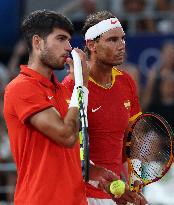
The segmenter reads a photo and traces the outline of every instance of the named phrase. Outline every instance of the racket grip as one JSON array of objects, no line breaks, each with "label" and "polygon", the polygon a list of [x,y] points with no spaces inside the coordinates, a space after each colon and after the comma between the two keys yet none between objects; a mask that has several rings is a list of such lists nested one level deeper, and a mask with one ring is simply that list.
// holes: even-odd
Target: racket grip
[{"label": "racket grip", "polygon": [[134,186],[132,189],[133,192],[139,193],[140,189],[140,187],[138,186]]},{"label": "racket grip", "polygon": [[[134,192],[139,193],[142,187],[141,184],[137,184],[135,180],[134,183],[135,184],[130,184],[130,190]],[[138,180],[137,181],[138,183]]]},{"label": "racket grip", "polygon": [[72,55],[74,67],[74,71],[75,85],[78,86],[82,86],[83,84],[83,80],[82,69],[81,60],[79,54],[73,49],[71,53]]}]

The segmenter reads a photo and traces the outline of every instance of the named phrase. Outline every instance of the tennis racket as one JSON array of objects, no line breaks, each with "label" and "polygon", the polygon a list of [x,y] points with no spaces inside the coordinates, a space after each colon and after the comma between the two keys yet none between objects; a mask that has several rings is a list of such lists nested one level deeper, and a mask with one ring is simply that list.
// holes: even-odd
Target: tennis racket
[{"label": "tennis racket", "polygon": [[78,53],[74,50],[72,50],[71,54],[72,54],[74,66],[74,71],[75,85],[77,86],[78,94],[78,104],[79,114],[80,128],[79,132],[80,148],[80,158],[81,162],[82,170],[83,177],[85,182],[88,182],[89,180],[89,164],[90,166],[89,157],[89,142],[88,129],[88,125],[87,114],[85,109],[84,98],[83,84],[82,69],[81,61]]},{"label": "tennis racket", "polygon": [[[149,184],[155,182],[159,180],[166,174],[170,167],[173,161],[173,144],[174,136],[171,128],[167,121],[162,117],[154,113],[146,113],[139,116],[134,123],[128,132],[126,144],[126,153],[128,165],[129,174],[130,178],[130,189],[138,192],[140,189]],[[142,184],[135,187],[133,185],[135,180],[139,180]]]}]

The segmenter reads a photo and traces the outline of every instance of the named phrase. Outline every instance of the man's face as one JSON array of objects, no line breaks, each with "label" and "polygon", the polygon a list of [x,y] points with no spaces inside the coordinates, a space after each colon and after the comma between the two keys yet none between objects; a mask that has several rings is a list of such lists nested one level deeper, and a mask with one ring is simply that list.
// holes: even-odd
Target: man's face
[{"label": "man's face", "polygon": [[55,28],[52,33],[47,36],[47,38],[42,41],[42,43],[40,55],[40,59],[43,64],[54,70],[57,69],[61,70],[62,69],[64,68],[64,65],[68,56],[69,56],[69,53],[72,49],[70,44],[70,40],[71,38],[70,34],[63,30],[58,28]]},{"label": "man's face", "polygon": [[100,39],[95,43],[96,48],[95,53],[98,60],[105,64],[113,66],[122,64],[124,60],[125,50],[125,41],[124,39],[125,35],[124,31],[120,28],[114,28],[105,33],[101,35]]}]

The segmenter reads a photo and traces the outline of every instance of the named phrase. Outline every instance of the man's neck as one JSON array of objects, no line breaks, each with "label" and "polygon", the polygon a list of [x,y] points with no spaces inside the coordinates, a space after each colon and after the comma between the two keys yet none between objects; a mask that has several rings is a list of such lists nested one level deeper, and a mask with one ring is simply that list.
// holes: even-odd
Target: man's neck
[{"label": "man's neck", "polygon": [[33,70],[34,70],[50,80],[51,80],[52,72],[52,70],[50,68],[46,67],[42,64],[40,62],[34,61],[31,59],[29,59],[28,66],[30,68]]},{"label": "man's neck", "polygon": [[112,85],[112,68],[111,66],[99,65],[95,63],[91,63],[89,62],[90,69],[90,73],[89,73],[91,78],[97,83],[104,87],[108,88],[109,87]]}]

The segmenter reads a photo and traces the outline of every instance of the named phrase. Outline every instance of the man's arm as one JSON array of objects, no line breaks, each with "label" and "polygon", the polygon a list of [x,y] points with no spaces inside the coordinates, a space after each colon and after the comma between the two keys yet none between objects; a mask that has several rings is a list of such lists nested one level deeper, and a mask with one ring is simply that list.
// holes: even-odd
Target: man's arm
[{"label": "man's arm", "polygon": [[[77,93],[77,89],[75,85],[74,88],[71,99],[68,112],[64,118],[62,118],[56,109],[52,107],[48,109],[46,109],[30,117],[29,122],[38,130],[51,139],[57,143],[67,147],[73,147],[79,137],[78,133],[79,129],[79,115],[78,106]],[[88,74],[86,62],[86,57],[83,51],[79,49],[76,48],[75,50],[79,55],[81,60],[83,71],[83,80],[84,86],[86,86],[87,88],[88,80]],[[67,62],[71,67],[72,71],[73,69],[73,63],[72,59],[68,58]],[[88,90],[84,88],[84,97],[85,95],[88,99]]]},{"label": "man's arm", "polygon": [[118,198],[111,194],[110,191],[109,187],[112,181],[119,179],[118,178],[118,176],[116,174],[109,170],[99,166],[92,164],[90,166],[90,180],[93,180],[89,183],[91,184],[95,187],[97,187],[106,192],[110,194],[113,200],[119,205],[127,204],[127,202],[136,204],[137,205],[146,205],[147,203],[146,199],[144,197],[141,193],[138,193],[130,191],[128,184],[126,184],[125,193]]},{"label": "man's arm", "polygon": [[55,142],[64,146],[69,147],[73,147],[78,138],[78,109],[74,107],[70,108],[64,118],[61,118],[60,114],[58,112],[55,108],[51,107],[52,108],[46,109],[44,110],[38,113],[37,113],[29,118],[29,122],[38,130],[42,133],[47,136]]}]

